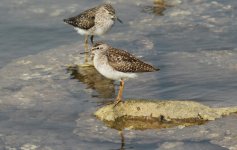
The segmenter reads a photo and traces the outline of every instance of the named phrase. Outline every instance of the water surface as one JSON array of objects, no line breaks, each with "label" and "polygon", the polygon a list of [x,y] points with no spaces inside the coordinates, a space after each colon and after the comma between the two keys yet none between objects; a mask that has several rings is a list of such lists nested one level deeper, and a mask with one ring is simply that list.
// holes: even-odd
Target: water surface
[{"label": "water surface", "polygon": [[[41,1],[23,0],[1,0],[0,5],[0,33],[0,87],[0,149],[50,149],[54,150],[75,149],[121,149],[155,149],[159,150],[168,149],[211,149],[216,150],[237,149],[236,137],[237,133],[236,123],[237,119],[236,114],[203,125],[186,128],[179,127],[170,129],[139,131],[124,130],[125,145],[121,144],[121,138],[118,131],[107,127],[92,115],[95,110],[105,103],[111,101],[115,97],[118,83],[105,82],[110,92],[105,94],[100,83],[91,83],[71,79],[71,74],[66,72],[67,65],[79,64],[83,63],[83,56],[78,54],[83,51],[83,36],[78,35],[71,27],[63,23],[62,19],[75,15],[104,1],[82,1],[70,0],[66,2],[62,0]],[[143,74],[136,79],[127,81],[125,85],[124,98],[173,99],[194,100],[213,107],[237,106],[236,97],[237,80],[236,76],[237,70],[237,24],[236,13],[237,4],[236,0],[222,1],[196,0],[192,1],[186,0],[175,1],[160,15],[146,10],[153,7],[153,1],[122,1],[111,1],[117,11],[118,16],[123,20],[123,24],[116,23],[112,30],[102,37],[95,37],[95,41],[104,41],[118,48],[125,49],[144,60],[160,68],[159,72]]]}]

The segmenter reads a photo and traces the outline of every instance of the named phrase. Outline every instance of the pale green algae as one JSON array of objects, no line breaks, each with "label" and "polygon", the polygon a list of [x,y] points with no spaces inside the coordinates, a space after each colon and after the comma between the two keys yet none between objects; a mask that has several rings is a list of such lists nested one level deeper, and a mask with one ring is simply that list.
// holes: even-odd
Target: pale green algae
[{"label": "pale green algae", "polygon": [[228,115],[231,113],[237,112],[237,107],[213,108],[204,105],[197,102],[191,101],[167,100],[168,101],[152,100],[127,100],[120,103],[114,107],[114,104],[110,104],[102,107],[95,112],[95,116],[106,123],[109,126],[120,130],[125,128],[136,129],[164,128],[176,126],[180,125],[185,126],[195,125],[202,124],[208,121],[217,119],[223,116]]}]

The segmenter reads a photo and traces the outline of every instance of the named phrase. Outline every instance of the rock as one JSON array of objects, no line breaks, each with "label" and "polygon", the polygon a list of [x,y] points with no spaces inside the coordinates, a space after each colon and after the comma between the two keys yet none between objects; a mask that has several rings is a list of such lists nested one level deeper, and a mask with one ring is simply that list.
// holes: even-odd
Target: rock
[{"label": "rock", "polygon": [[144,130],[142,129],[161,128],[165,128],[177,126],[186,126],[202,124],[210,120],[214,120],[223,116],[224,115],[228,115],[231,113],[237,112],[237,107],[215,108],[211,108],[197,102],[191,101],[185,101],[169,100],[165,101],[151,100],[128,100],[120,103],[114,107],[114,104],[110,104],[105,106],[101,108],[95,112],[95,116],[106,123],[110,127],[120,130],[125,128],[136,129]]}]

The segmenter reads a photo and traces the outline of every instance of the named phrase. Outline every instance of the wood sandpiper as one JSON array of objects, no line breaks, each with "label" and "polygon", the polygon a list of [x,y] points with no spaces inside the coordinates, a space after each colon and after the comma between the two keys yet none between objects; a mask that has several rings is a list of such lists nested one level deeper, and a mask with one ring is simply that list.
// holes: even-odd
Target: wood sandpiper
[{"label": "wood sandpiper", "polygon": [[159,68],[156,68],[144,62],[132,55],[126,51],[120,49],[114,48],[104,43],[100,42],[98,43],[97,43],[92,47],[91,52],[92,53],[94,66],[98,71],[100,73],[104,76],[110,79],[115,80],[120,80],[120,84],[119,91],[117,97],[115,101],[115,105],[122,101],[122,95],[124,87],[124,80],[128,79],[129,78],[133,78],[137,77],[137,73],[148,72],[152,72],[160,70]]},{"label": "wood sandpiper", "polygon": [[68,24],[73,26],[78,33],[82,35],[85,35],[85,42],[84,40],[85,48],[85,52],[88,52],[88,36],[90,36],[91,43],[93,44],[93,39],[94,35],[101,35],[107,32],[113,25],[115,21],[116,20],[117,20],[122,23],[122,21],[116,16],[115,11],[111,4],[102,4],[100,5],[95,7],[87,10],[83,12],[76,16],[65,19],[63,21]]}]

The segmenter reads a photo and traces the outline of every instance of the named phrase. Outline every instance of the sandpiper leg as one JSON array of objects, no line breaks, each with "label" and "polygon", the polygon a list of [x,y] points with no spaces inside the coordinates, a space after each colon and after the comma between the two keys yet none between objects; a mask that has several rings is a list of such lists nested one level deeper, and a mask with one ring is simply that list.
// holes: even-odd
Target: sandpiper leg
[{"label": "sandpiper leg", "polygon": [[121,79],[120,84],[118,95],[116,99],[115,104],[116,105],[122,101],[122,97],[124,86],[124,81],[125,80]]},{"label": "sandpiper leg", "polygon": [[85,41],[84,42],[85,46],[84,44],[85,48],[85,63],[89,62],[88,61],[88,35],[85,35]]},{"label": "sandpiper leg", "polygon": [[94,44],[93,40],[94,36],[92,34],[90,38],[92,45]]},{"label": "sandpiper leg", "polygon": [[[92,47],[94,43],[93,40],[94,36],[92,34],[90,38],[92,45]],[[91,57],[91,61],[93,62],[93,57]],[[91,51],[90,52],[91,54]]]}]

